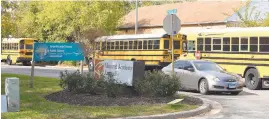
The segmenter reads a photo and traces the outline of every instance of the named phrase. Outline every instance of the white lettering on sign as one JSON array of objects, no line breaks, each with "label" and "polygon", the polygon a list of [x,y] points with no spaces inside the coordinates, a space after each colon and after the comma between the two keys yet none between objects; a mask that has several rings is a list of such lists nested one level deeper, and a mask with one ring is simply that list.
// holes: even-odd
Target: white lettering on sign
[{"label": "white lettering on sign", "polygon": [[50,45],[50,48],[72,48],[72,46],[62,45]]},{"label": "white lettering on sign", "polygon": [[106,60],[102,63],[104,63],[104,73],[105,75],[112,74],[113,78],[120,83],[125,83],[130,86],[132,86],[133,76],[133,62],[131,61],[112,60]]}]

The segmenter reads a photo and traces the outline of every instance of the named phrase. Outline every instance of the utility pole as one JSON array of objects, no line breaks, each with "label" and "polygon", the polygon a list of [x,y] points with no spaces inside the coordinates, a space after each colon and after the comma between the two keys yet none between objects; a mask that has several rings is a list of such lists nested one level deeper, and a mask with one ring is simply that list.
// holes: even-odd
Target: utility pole
[{"label": "utility pole", "polygon": [[138,0],[136,0],[136,14],[135,27],[135,34],[137,34],[138,24]]}]

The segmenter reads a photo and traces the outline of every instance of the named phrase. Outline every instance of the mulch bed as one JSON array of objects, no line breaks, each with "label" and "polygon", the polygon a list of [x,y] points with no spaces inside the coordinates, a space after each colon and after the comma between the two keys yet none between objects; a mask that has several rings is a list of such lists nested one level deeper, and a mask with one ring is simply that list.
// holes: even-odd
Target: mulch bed
[{"label": "mulch bed", "polygon": [[80,94],[74,93],[64,90],[62,91],[57,92],[47,95],[45,98],[48,100],[61,103],[65,103],[75,105],[94,106],[118,106],[137,105],[143,105],[156,104],[160,104],[167,103],[174,100],[176,98],[174,97],[144,97],[132,95],[125,95],[119,96],[115,98],[110,98],[104,95],[100,95]]}]

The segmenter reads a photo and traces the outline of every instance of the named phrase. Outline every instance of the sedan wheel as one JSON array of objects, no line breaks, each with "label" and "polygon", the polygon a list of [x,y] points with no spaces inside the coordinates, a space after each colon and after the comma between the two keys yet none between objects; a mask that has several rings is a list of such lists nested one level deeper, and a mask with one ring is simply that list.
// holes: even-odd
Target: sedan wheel
[{"label": "sedan wheel", "polygon": [[201,94],[208,94],[208,84],[206,80],[204,79],[202,79],[199,84],[199,89]]}]

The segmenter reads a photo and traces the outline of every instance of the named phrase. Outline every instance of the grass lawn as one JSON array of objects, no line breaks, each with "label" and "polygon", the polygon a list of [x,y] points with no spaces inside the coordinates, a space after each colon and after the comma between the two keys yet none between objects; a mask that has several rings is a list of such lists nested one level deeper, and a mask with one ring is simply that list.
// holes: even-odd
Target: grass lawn
[{"label": "grass lawn", "polygon": [[71,105],[53,102],[48,101],[43,97],[48,94],[54,92],[61,90],[61,89],[58,85],[59,80],[54,78],[34,77],[34,88],[32,89],[29,88],[29,76],[12,74],[1,74],[1,94],[5,94],[5,87],[4,85],[6,77],[18,77],[20,80],[20,112],[14,112],[2,113],[1,119],[6,119],[24,118],[31,119],[29,118],[35,119],[52,119],[80,118],[78,119],[85,118],[105,118],[112,117],[133,116],[144,115],[157,114],[169,112],[175,112],[197,108],[197,106],[193,105],[177,104],[179,105],[161,105],[139,106],[136,105],[132,106],[117,106],[101,107],[85,106],[81,106]]}]

